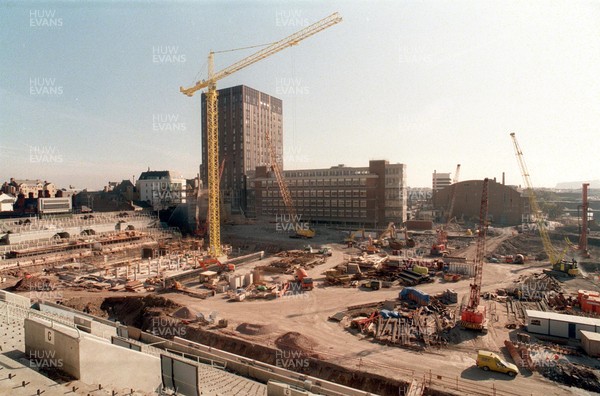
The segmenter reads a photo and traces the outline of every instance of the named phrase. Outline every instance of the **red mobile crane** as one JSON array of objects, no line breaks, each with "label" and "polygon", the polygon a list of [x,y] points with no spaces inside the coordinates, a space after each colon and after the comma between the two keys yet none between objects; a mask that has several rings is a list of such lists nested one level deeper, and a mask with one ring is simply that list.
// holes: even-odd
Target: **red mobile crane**
[{"label": "red mobile crane", "polygon": [[470,295],[468,304],[461,313],[461,317],[460,324],[462,328],[483,331],[487,331],[486,309],[484,305],[480,305],[480,298],[482,281],[483,263],[486,245],[486,223],[488,211],[488,186],[489,182],[486,177],[483,183],[483,187],[481,200],[479,224],[479,230],[476,247],[475,268],[475,274],[473,282],[470,286]]}]

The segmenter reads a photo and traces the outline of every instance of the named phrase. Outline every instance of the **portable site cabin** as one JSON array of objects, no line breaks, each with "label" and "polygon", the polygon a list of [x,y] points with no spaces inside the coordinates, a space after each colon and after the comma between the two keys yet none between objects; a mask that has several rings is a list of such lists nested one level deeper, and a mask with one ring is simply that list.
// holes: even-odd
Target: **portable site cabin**
[{"label": "portable site cabin", "polygon": [[600,319],[572,315],[568,315],[549,312],[530,310],[526,310],[526,326],[528,332],[552,336],[557,337],[581,339],[581,334],[580,330],[587,331],[594,333],[600,333]]},{"label": "portable site cabin", "polygon": [[582,346],[586,353],[591,357],[600,357],[600,333],[596,333],[582,330],[581,335]]}]

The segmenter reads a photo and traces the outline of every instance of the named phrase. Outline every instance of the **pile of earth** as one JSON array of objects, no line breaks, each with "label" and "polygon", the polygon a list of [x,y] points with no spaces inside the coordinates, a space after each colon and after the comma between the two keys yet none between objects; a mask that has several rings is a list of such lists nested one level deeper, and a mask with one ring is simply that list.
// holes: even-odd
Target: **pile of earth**
[{"label": "pile of earth", "polygon": [[297,332],[287,332],[275,340],[275,344],[279,350],[290,350],[299,351],[308,356],[311,356],[317,358],[317,354],[313,352],[318,345],[319,344],[312,339]]},{"label": "pile of earth", "polygon": [[242,334],[249,335],[266,335],[271,333],[276,330],[276,326],[272,324],[258,324],[246,323],[244,322],[236,327],[236,331]]},{"label": "pile of earth", "polygon": [[197,318],[198,312],[187,307],[183,306],[171,313],[171,316],[175,318],[187,320],[194,320]]},{"label": "pile of earth", "polygon": [[41,276],[32,276],[23,278],[16,283],[13,290],[22,292],[29,291],[48,291],[55,290],[59,287],[59,283],[55,277]]}]

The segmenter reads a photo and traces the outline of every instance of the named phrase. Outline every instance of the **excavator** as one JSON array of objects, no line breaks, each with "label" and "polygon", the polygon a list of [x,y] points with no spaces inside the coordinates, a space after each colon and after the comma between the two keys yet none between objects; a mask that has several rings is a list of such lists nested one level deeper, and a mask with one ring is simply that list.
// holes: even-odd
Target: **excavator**
[{"label": "excavator", "polygon": [[362,236],[362,240],[366,239],[365,238],[365,231],[364,229],[360,229],[356,231],[353,231],[349,236],[349,237],[344,239],[344,243],[349,247],[353,247],[356,243],[356,235],[360,233]]}]

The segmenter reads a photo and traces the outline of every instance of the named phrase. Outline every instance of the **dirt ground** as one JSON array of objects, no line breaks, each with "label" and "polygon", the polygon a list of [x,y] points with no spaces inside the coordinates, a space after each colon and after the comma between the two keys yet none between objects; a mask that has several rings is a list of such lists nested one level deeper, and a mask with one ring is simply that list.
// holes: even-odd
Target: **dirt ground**
[{"label": "dirt ground", "polygon": [[[506,314],[503,306],[495,303],[499,321],[492,324],[486,336],[457,331],[456,343],[446,348],[419,352],[379,344],[345,331],[340,323],[327,320],[331,315],[344,310],[349,306],[398,298],[400,286],[374,291],[361,289],[323,286],[324,272],[343,262],[344,255],[354,251],[342,245],[343,236],[340,231],[318,229],[317,237],[309,241],[289,239],[287,235],[274,232],[274,223],[260,226],[237,226],[224,229],[224,239],[249,249],[258,247],[279,246],[287,248],[301,248],[309,242],[314,248],[325,244],[333,248],[333,256],[324,264],[309,270],[308,274],[315,280],[316,288],[309,292],[272,300],[257,300],[231,303],[222,294],[203,300],[177,293],[167,293],[160,296],[207,316],[215,310],[219,317],[228,320],[228,328],[217,331],[272,348],[280,348],[291,343],[309,354],[331,363],[400,380],[420,379],[438,375],[450,379],[457,379],[493,393],[492,386],[501,394],[540,395],[589,394],[584,391],[559,385],[537,374],[520,375],[513,379],[501,374],[485,372],[474,367],[477,349],[486,349],[506,355],[504,344],[510,332],[503,324]],[[543,263],[531,262],[524,265],[500,264],[484,264],[482,292],[486,292],[513,285],[515,280],[521,275],[540,272],[548,266]],[[118,296],[112,292],[72,292],[64,290],[65,304],[80,308],[96,302],[95,314],[104,298]],[[451,288],[459,292],[459,301],[469,293],[469,279],[454,283],[437,282],[418,286],[423,290],[432,294]],[[507,251],[510,246],[507,241],[515,237],[511,229],[496,229],[487,240],[487,253],[497,250]],[[581,288],[599,290],[598,284],[588,279],[563,279],[563,286],[572,292]],[[476,247],[474,242],[452,253],[473,259]],[[257,241],[255,235],[270,235]],[[250,269],[241,265],[240,270],[245,271]],[[134,295],[129,292],[120,295]],[[267,259],[258,263],[263,265]]]},{"label": "dirt ground", "polygon": [[[215,311],[229,320],[229,327],[234,329],[242,323],[260,325],[269,324],[277,326],[271,332],[253,335],[239,334],[244,338],[268,346],[277,346],[282,336],[291,332],[297,332],[307,337],[307,349],[319,355],[322,359],[349,367],[365,370],[393,378],[406,379],[412,374],[417,378],[431,373],[473,382],[491,388],[492,384],[499,390],[513,391],[518,388],[518,394],[587,394],[580,390],[559,386],[537,374],[509,379],[503,375],[490,374],[474,368],[476,349],[485,349],[504,353],[504,340],[508,339],[510,330],[504,328],[503,321],[505,314],[503,306],[497,305],[497,312],[500,320],[492,325],[487,335],[478,335],[462,332],[462,340],[458,340],[458,344],[447,348],[425,352],[418,352],[382,345],[362,339],[343,330],[339,323],[328,321],[328,317],[353,305],[397,298],[400,287],[371,291],[349,288],[324,287],[318,283],[312,292],[270,301],[261,300],[240,302],[230,302],[218,296],[202,301],[179,294],[164,295],[173,301],[205,313]],[[539,272],[546,267],[544,263],[531,263],[525,266],[506,264],[485,264],[483,279],[483,291],[493,291],[498,288],[511,286],[520,275]],[[309,271],[309,275],[317,281],[322,280],[324,271],[341,263],[348,249],[338,244],[329,243],[334,249],[334,254],[326,263]],[[433,294],[451,287],[459,293],[459,298],[468,294],[469,280],[449,284],[441,282],[419,286],[423,290]],[[492,252],[513,235],[512,229],[499,231],[488,239],[487,251]],[[564,282],[569,290],[576,290],[584,285],[588,288],[597,286],[585,279],[571,279]],[[456,253],[472,259],[475,253],[475,243]]]}]

